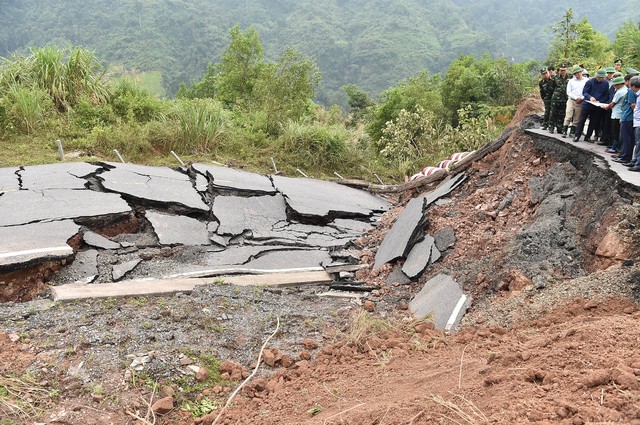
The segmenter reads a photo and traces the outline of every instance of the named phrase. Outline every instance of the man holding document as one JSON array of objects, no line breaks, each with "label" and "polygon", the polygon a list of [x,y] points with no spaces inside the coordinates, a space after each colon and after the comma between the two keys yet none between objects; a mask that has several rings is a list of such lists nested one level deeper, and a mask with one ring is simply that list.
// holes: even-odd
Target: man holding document
[{"label": "man holding document", "polygon": [[602,108],[609,104],[609,82],[604,78],[608,75],[604,69],[597,70],[596,77],[588,80],[585,85],[583,91],[584,104],[581,109],[580,118],[577,125],[575,136],[573,139],[574,142],[578,142],[582,134],[586,120],[589,119],[589,124],[584,142],[592,142],[591,137],[594,131],[599,128],[600,121],[603,115],[604,109]]}]

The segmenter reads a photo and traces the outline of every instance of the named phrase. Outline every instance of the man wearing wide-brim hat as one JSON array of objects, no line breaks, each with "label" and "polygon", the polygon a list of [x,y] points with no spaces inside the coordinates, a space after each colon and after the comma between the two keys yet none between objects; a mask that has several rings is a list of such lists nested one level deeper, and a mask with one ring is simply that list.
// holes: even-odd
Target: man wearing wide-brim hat
[{"label": "man wearing wide-brim hat", "polygon": [[596,73],[595,77],[588,80],[585,85],[583,91],[583,96],[586,103],[582,105],[579,121],[576,128],[576,133],[573,141],[578,142],[582,134],[586,120],[589,119],[589,125],[585,138],[585,142],[592,142],[591,137],[594,131],[599,128],[600,122],[602,118],[603,109],[588,102],[608,103],[609,89],[609,85],[606,79],[607,74],[604,69],[599,69]]},{"label": "man wearing wide-brim hat", "polygon": [[570,125],[570,134],[572,137],[575,132],[575,126],[579,120],[583,98],[583,90],[586,83],[587,79],[583,77],[583,68],[578,65],[574,65],[569,72],[573,75],[572,79],[568,81],[566,90],[568,98],[566,106],[564,125],[562,129],[563,137],[567,136],[567,130]]}]

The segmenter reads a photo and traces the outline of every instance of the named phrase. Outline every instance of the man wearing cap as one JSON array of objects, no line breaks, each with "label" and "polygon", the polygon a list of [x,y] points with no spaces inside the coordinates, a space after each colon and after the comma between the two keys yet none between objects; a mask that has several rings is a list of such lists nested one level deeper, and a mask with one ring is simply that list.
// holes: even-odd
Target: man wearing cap
[{"label": "man wearing cap", "polygon": [[632,166],[631,162],[634,157],[635,138],[633,132],[633,115],[636,99],[636,90],[634,90],[630,83],[632,76],[628,74],[624,77],[625,83],[628,88],[625,100],[622,104],[622,108],[620,126],[620,134],[619,139],[621,147],[620,152],[616,157],[612,158],[613,161],[622,163],[623,165]]},{"label": "man wearing cap", "polygon": [[636,76],[640,75],[640,71],[637,70],[633,68],[628,67],[630,68],[626,68],[626,71],[627,75]]},{"label": "man wearing cap", "polygon": [[633,117],[633,125],[635,144],[634,158],[633,158],[631,166],[629,169],[631,171],[640,172],[640,108],[638,104],[637,100],[640,94],[640,77],[634,76],[630,81],[630,87],[632,91],[636,94],[636,103],[634,108]]},{"label": "man wearing cap", "polygon": [[620,125],[620,121],[622,109],[622,104],[626,101],[627,89],[624,78],[621,75],[614,78],[612,82],[615,89],[615,93],[610,104],[605,108],[611,112],[611,129],[612,141],[607,152],[610,153],[617,153],[620,149],[619,141]]},{"label": "man wearing cap", "polygon": [[592,102],[609,103],[609,85],[605,78],[607,74],[604,69],[599,69],[596,73],[595,77],[588,80],[585,85],[583,91],[583,95],[585,102],[582,107],[579,121],[576,128],[576,133],[573,141],[578,142],[582,134],[586,120],[589,119],[589,126],[585,138],[585,142],[591,142],[591,136],[596,129],[598,129],[602,116],[603,109],[588,102]]},{"label": "man wearing cap", "polygon": [[550,133],[554,133],[554,128],[559,133],[561,133],[564,120],[564,115],[566,110],[567,96],[567,86],[569,78],[567,75],[567,65],[565,63],[559,67],[559,71],[554,80],[554,89],[551,101],[551,113],[549,131]]},{"label": "man wearing cap", "polygon": [[566,90],[568,98],[566,105],[564,124],[562,128],[562,137],[566,137],[569,125],[571,125],[570,135],[572,136],[575,132],[575,125],[579,120],[583,97],[582,93],[587,80],[582,74],[584,70],[578,65],[574,65],[570,71],[573,76],[573,78],[568,81]]},{"label": "man wearing cap", "polygon": [[550,78],[548,70],[542,67],[541,71],[541,78],[539,82],[540,95],[543,101],[545,110],[544,115],[542,129],[547,129],[549,126],[549,121],[551,109],[551,97],[553,93],[553,80]]},{"label": "man wearing cap", "polygon": [[[605,109],[602,114],[602,118],[599,130],[597,133],[599,136],[599,140],[598,144],[605,146],[610,146],[612,141],[611,128],[611,109]],[[614,67],[609,67],[605,70],[607,74],[606,79],[609,85],[609,91],[607,100],[602,103],[610,103],[616,91],[612,82],[613,76],[616,71]]]},{"label": "man wearing cap", "polygon": [[622,63],[622,59],[620,58],[618,58],[614,60],[614,68],[616,72],[621,72]]}]

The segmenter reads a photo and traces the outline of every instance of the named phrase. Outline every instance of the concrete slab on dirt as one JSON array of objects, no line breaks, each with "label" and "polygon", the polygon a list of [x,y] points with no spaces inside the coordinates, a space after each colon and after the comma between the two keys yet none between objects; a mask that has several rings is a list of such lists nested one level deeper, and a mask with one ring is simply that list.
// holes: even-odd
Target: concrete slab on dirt
[{"label": "concrete slab on dirt", "polygon": [[208,212],[209,208],[203,201],[188,176],[172,169],[163,167],[151,167],[132,164],[112,163],[105,163],[110,169],[99,175],[103,187],[107,190],[129,196],[137,199],[150,201],[159,204],[172,204],[203,212]]},{"label": "concrete slab on dirt", "polygon": [[41,192],[25,190],[4,193],[0,198],[0,226],[10,226],[37,222],[86,217],[92,217],[130,212],[131,208],[118,194],[96,192],[89,190],[50,189]]},{"label": "concrete slab on dirt", "polygon": [[89,245],[94,247],[103,249],[107,250],[112,249],[117,249],[122,246],[118,243],[114,242],[103,236],[91,231],[84,231],[83,238],[84,242]]},{"label": "concrete slab on dirt", "polygon": [[291,178],[279,176],[272,176],[275,188],[285,196],[287,204],[297,213],[302,216],[313,217],[325,217],[332,215],[338,217],[361,216],[369,216],[376,212],[388,210],[390,206],[388,202],[367,192],[331,182],[305,178]]},{"label": "concrete slab on dirt", "polygon": [[114,265],[112,269],[112,277],[114,281],[117,281],[124,277],[128,273],[130,272],[143,260],[139,259],[128,261],[123,263]]},{"label": "concrete slab on dirt", "polygon": [[226,167],[197,163],[192,165],[192,168],[199,173],[208,177],[210,182],[211,187],[225,189],[250,192],[257,194],[271,194],[277,193],[270,180],[267,176]]},{"label": "concrete slab on dirt", "polygon": [[423,195],[412,199],[406,206],[384,238],[378,249],[375,258],[375,263],[372,269],[377,269],[384,264],[407,255],[415,243],[423,237],[423,230],[427,220],[425,215],[426,201],[426,196]]},{"label": "concrete slab on dirt", "polygon": [[193,246],[202,245],[208,245],[211,243],[207,228],[207,224],[192,218],[184,216],[163,214],[155,211],[147,210],[145,216],[151,224],[159,240],[160,244],[165,245],[189,245]]},{"label": "concrete slab on dirt", "polygon": [[249,229],[252,233],[252,238],[261,239],[279,236],[274,231],[274,226],[287,220],[285,199],[279,193],[274,196],[256,196],[250,197],[228,196],[216,196],[213,201],[212,210],[220,225],[216,232],[220,235],[239,235]]},{"label": "concrete slab on dirt", "polygon": [[[122,281],[117,283],[84,285],[72,284],[51,287],[52,300],[57,301],[64,301],[91,298],[123,297],[132,296],[169,294],[178,292],[189,293],[198,285],[221,284],[220,278],[176,278],[172,279],[136,280]],[[223,283],[244,286],[290,286],[308,284],[325,284],[331,281],[330,275],[323,271],[313,271],[315,272],[278,273],[259,275],[230,276],[222,278]]]},{"label": "concrete slab on dirt", "polygon": [[560,142],[570,147],[570,149],[574,149],[591,153],[603,161],[609,169],[615,172],[619,176],[621,180],[634,186],[640,189],[640,172],[631,172],[624,166],[612,160],[612,155],[605,152],[606,147],[595,143],[589,143],[582,140],[576,143],[572,142],[572,138],[562,138],[561,135],[555,134],[550,134],[548,131],[539,129],[526,129],[525,132],[529,134],[533,134]]},{"label": "concrete slab on dirt", "polygon": [[34,190],[55,189],[84,189],[87,180],[82,178],[95,173],[102,167],[93,164],[81,162],[74,162],[72,163],[66,163],[50,164],[31,166],[25,166],[20,172],[22,183],[22,189]]},{"label": "concrete slab on dirt", "polygon": [[422,318],[432,313],[434,322],[436,328],[441,330],[448,331],[455,330],[471,302],[471,299],[466,296],[462,291],[458,283],[449,276],[443,274],[439,274],[427,282],[421,290],[409,303],[409,308],[415,316]]},{"label": "concrete slab on dirt", "polygon": [[64,220],[48,223],[36,223],[11,227],[0,227],[0,268],[13,268],[33,263],[65,258],[73,254],[72,248],[67,244],[68,240],[78,233],[79,226],[69,220]]},{"label": "concrete slab on dirt", "polygon": [[461,173],[443,180],[437,188],[431,191],[424,195],[427,198],[426,205],[427,207],[441,198],[447,195],[454,190],[463,183],[466,178],[466,174]]},{"label": "concrete slab on dirt", "polygon": [[431,256],[431,252],[434,247],[435,241],[431,235],[426,235],[424,240],[414,245],[409,253],[405,262],[402,268],[402,272],[408,277],[413,278],[422,273],[429,263]]}]

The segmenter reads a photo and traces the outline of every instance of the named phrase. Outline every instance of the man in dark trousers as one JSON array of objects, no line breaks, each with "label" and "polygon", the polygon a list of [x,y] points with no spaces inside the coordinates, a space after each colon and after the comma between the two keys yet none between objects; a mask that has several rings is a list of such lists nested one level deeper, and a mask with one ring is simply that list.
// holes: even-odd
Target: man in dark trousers
[{"label": "man in dark trousers", "polygon": [[566,89],[569,79],[566,71],[568,64],[564,64],[559,67],[558,73],[553,80],[554,82],[553,94],[551,100],[551,113],[548,131],[554,134],[554,130],[561,134],[566,110],[566,105],[568,97]]},{"label": "man in dark trousers", "polygon": [[549,126],[549,121],[551,109],[551,97],[553,94],[553,80],[550,78],[548,70],[542,67],[541,72],[541,78],[539,82],[539,86],[540,94],[542,100],[544,104],[544,117],[543,122],[542,129],[547,129]]},{"label": "man in dark trousers", "polygon": [[604,109],[589,102],[598,102],[603,104],[608,103],[609,95],[609,84],[606,78],[607,74],[604,69],[600,69],[596,73],[595,77],[588,80],[583,90],[584,101],[582,107],[579,121],[577,125],[575,137],[572,141],[578,142],[582,134],[586,120],[589,119],[589,126],[584,141],[591,142],[591,137],[594,131],[599,128],[600,123]]}]

